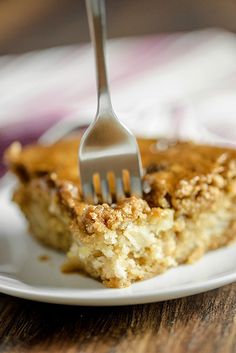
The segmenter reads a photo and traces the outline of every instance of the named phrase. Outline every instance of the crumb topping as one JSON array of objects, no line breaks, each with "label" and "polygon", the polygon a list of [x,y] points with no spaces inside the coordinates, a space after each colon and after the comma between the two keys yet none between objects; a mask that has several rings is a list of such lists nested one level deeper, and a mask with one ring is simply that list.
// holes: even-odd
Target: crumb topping
[{"label": "crumb topping", "polygon": [[123,201],[113,208],[107,205],[87,205],[82,201],[77,161],[78,155],[79,139],[69,138],[58,142],[52,145],[35,145],[26,147],[22,149],[19,143],[14,143],[6,152],[5,159],[11,170],[17,174],[22,182],[28,182],[33,178],[45,179],[57,189],[64,204],[78,215],[83,214],[85,207],[89,216],[101,220],[110,227],[109,223],[116,224],[123,217],[137,219],[146,214],[149,207],[173,208],[181,214],[190,216],[200,210],[208,208],[221,193],[227,190],[228,181],[236,178],[236,151],[231,149],[196,144],[189,142],[165,142],[165,148],[160,148],[160,141],[152,139],[138,139],[143,165],[146,172],[143,181],[144,191],[143,198],[147,203],[142,200]]},{"label": "crumb topping", "polygon": [[[60,141],[50,146],[37,145],[23,148],[18,144],[13,144],[6,153],[5,158],[10,168],[21,180],[13,197],[15,202],[19,204],[29,221],[30,232],[45,244],[64,251],[70,250],[67,254],[71,269],[83,270],[94,278],[100,278],[107,287],[128,287],[132,282],[153,276],[181,263],[194,261],[206,251],[226,244],[235,237],[236,169],[236,151],[228,149],[198,145],[188,142],[146,140],[138,139],[145,172],[143,185],[144,189],[144,198],[129,197],[113,205],[90,205],[84,202],[81,196],[81,188],[79,180],[77,163],[78,139]],[[46,260],[45,256],[41,256],[41,261]]]},{"label": "crumb topping", "polygon": [[115,230],[118,228],[122,228],[126,222],[130,221],[135,222],[141,221],[146,219],[148,214],[151,210],[147,203],[143,200],[135,197],[130,198],[126,199],[121,202],[113,208],[106,204],[98,205],[88,205],[85,209],[81,217],[78,218],[78,220],[83,229],[89,234],[93,234],[95,232],[103,232],[105,227],[111,230]]}]

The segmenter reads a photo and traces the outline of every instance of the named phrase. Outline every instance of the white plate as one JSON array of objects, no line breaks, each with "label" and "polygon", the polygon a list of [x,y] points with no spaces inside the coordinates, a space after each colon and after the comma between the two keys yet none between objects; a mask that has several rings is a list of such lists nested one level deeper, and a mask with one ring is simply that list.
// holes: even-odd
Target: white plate
[{"label": "white plate", "polygon": [[[209,253],[194,265],[186,265],[180,266],[152,279],[133,284],[130,288],[122,289],[107,289],[97,281],[78,274],[61,274],[60,268],[65,256],[42,246],[27,234],[26,223],[17,208],[10,200],[15,181],[8,176],[1,185],[0,192],[0,215],[1,219],[0,244],[0,292],[23,298],[52,303],[84,305],[120,305],[144,303],[166,300],[190,295],[206,291],[236,281],[236,245],[229,246]],[[43,262],[39,261],[39,255],[48,255],[50,260]]]}]

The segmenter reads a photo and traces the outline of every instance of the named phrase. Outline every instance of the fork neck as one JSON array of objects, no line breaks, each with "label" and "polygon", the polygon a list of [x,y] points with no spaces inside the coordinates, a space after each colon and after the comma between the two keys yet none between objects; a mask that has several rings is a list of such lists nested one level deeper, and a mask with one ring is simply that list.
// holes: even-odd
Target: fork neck
[{"label": "fork neck", "polygon": [[86,4],[89,24],[90,34],[94,49],[96,62],[97,82],[98,106],[98,112],[103,111],[111,110],[111,101],[108,84],[106,65],[105,54],[105,30],[106,26],[105,9],[105,5],[104,0],[86,0]]}]

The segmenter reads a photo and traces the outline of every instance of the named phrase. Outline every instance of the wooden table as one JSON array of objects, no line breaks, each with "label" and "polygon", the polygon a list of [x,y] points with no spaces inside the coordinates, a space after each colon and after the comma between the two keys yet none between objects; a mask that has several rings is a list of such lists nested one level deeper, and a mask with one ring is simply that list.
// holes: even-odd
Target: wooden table
[{"label": "wooden table", "polygon": [[236,283],[206,293],[181,299],[152,304],[118,307],[81,307],[53,305],[22,300],[3,295],[0,296],[0,352],[20,352],[41,353],[45,352],[72,353],[154,353],[232,353],[236,351]]},{"label": "wooden table", "polygon": [[[0,352],[18,352],[109,353],[123,352],[148,353],[223,353],[236,352],[236,283],[207,293],[172,301],[152,304],[121,307],[96,308],[92,307],[74,307],[45,304],[22,300],[0,294]],[[19,52],[56,45],[66,44],[89,39],[84,6],[82,0],[42,0],[34,2],[30,0],[0,2],[0,52],[5,54]],[[235,31],[235,2],[228,0],[209,0],[202,2],[195,0],[184,0],[173,2],[167,2],[163,0],[128,0],[110,1],[108,5],[110,13],[108,21],[111,36],[134,35],[160,31],[185,30],[213,25],[224,26]]]}]

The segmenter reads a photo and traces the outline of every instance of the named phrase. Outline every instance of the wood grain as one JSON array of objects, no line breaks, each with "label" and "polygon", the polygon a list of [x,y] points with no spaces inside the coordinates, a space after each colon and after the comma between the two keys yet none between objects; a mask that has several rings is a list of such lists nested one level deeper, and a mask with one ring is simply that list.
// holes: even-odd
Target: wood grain
[{"label": "wood grain", "polygon": [[[236,283],[210,292],[186,298],[166,302],[134,306],[101,308],[60,306],[27,301],[0,294],[0,352],[65,353],[218,353],[236,353]],[[17,0],[5,1],[0,0],[0,53],[13,53],[88,40],[88,31],[83,0],[44,0],[29,8],[24,7],[32,1]],[[221,26],[236,31],[235,18],[236,2],[229,0],[191,0],[169,1],[159,0],[122,0],[116,1],[108,0],[109,36],[121,36],[168,31],[189,30],[209,26]]]},{"label": "wood grain", "polygon": [[202,294],[176,300],[152,304],[118,307],[80,307],[53,305],[22,300],[3,295],[0,296],[0,352],[24,352],[41,353],[45,352],[72,353],[152,353],[156,352],[161,353],[231,353],[236,352],[236,283],[219,289]]}]

